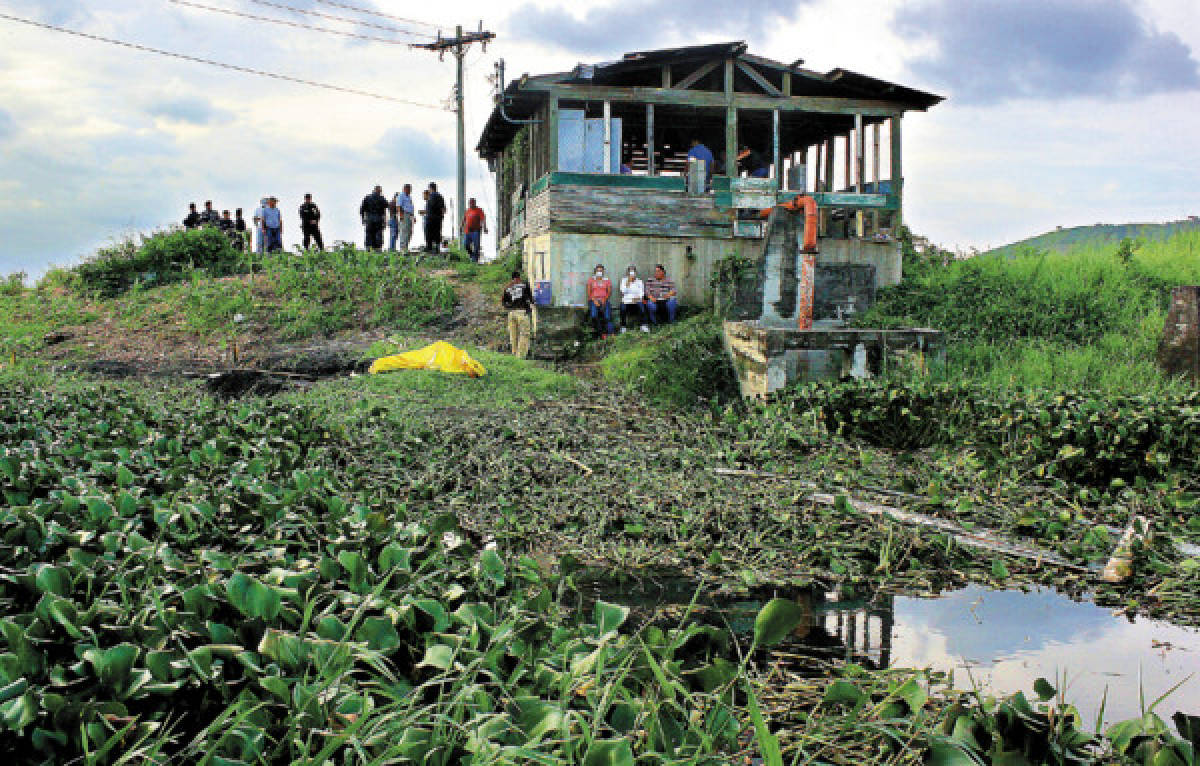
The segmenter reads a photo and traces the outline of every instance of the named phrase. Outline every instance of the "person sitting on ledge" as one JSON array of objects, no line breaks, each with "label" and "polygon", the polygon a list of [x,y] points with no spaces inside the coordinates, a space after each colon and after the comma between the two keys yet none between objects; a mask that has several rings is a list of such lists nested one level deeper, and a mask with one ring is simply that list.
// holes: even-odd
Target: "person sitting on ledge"
[{"label": "person sitting on ledge", "polygon": [[646,311],[652,324],[657,325],[661,320],[661,311],[665,310],[667,323],[674,323],[678,308],[677,294],[674,282],[668,278],[662,263],[655,266],[654,276],[645,281],[646,300],[645,301]]}]

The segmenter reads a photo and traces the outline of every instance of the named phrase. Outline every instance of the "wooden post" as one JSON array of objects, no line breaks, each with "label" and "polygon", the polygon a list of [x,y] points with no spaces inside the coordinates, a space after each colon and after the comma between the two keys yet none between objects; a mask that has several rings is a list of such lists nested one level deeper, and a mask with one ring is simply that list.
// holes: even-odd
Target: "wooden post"
[{"label": "wooden post", "polygon": [[726,154],[725,169],[726,175],[732,178],[738,176],[737,167],[737,109],[731,105],[726,109],[726,127],[725,148]]},{"label": "wooden post", "polygon": [[648,176],[656,176],[655,148],[654,121],[655,112],[653,104],[646,104],[646,141],[648,161]]},{"label": "wooden post", "polygon": [[603,102],[603,123],[604,135],[603,140],[604,146],[603,171],[606,174],[613,173],[611,152],[612,144],[611,102],[607,100]]},{"label": "wooden post", "polygon": [[662,86],[664,89],[668,89],[672,87],[672,69],[670,64],[668,64],[663,66],[662,71]]},{"label": "wooden post", "polygon": [[890,118],[890,171],[892,192],[897,198],[897,206],[893,216],[893,227],[897,229],[903,224],[903,181],[902,158],[902,116],[898,114]]},{"label": "wooden post", "polygon": [[791,97],[792,93],[792,81],[790,72],[784,72],[782,75],[782,92],[785,97]]},{"label": "wooden post", "polygon": [[772,111],[773,123],[773,171],[776,182],[776,189],[779,190],[783,188],[783,172],[781,154],[781,112],[777,109]]},{"label": "wooden post", "polygon": [[853,158],[852,139],[852,130],[846,134],[845,139],[844,176],[845,190],[852,188],[853,181],[852,162]]},{"label": "wooden post", "polygon": [[559,167],[559,99],[555,96],[551,95],[548,101],[547,137],[548,153],[548,171],[556,171]]},{"label": "wooden post", "polygon": [[[855,114],[855,178],[854,183],[856,193],[864,193],[866,173],[865,168],[865,148],[866,138],[864,128],[863,118],[862,114]],[[857,237],[862,238],[865,233],[865,216],[863,211],[859,210],[855,215]]]},{"label": "wooden post", "polygon": [[834,191],[835,148],[835,143],[833,138],[829,138],[824,142],[825,150],[825,156],[824,187],[823,191],[828,192]]},{"label": "wooden post", "polygon": [[[880,193],[881,174],[880,170],[881,148],[881,124],[877,121],[873,126],[872,134],[873,140],[873,159],[872,163],[873,181],[873,191],[876,195]],[[872,211],[872,226],[873,232],[877,233],[880,225],[880,214],[878,210]]]}]

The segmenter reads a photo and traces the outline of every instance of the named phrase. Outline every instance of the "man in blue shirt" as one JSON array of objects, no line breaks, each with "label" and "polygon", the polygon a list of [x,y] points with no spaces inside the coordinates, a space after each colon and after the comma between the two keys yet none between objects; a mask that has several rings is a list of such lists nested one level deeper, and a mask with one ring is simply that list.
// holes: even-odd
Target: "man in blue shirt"
[{"label": "man in blue shirt", "polygon": [[691,147],[687,154],[687,159],[699,159],[705,162],[706,172],[707,177],[711,179],[714,167],[714,156],[711,151],[697,138],[691,139]]},{"label": "man in blue shirt", "polygon": [[277,198],[272,196],[267,199],[267,207],[263,209],[263,224],[265,232],[266,248],[268,252],[278,252],[283,250],[282,238],[283,234],[283,224],[281,211],[277,207]]},{"label": "man in blue shirt", "polygon": [[390,250],[395,252],[399,242],[399,252],[408,253],[415,215],[415,209],[411,197],[412,184],[404,184],[402,192],[395,195],[390,206]]}]

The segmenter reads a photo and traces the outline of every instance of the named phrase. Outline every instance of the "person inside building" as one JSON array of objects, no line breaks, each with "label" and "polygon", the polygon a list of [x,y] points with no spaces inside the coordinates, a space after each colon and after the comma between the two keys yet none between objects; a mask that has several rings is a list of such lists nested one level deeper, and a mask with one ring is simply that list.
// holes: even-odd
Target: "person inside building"
[{"label": "person inside building", "polygon": [[532,290],[527,280],[523,279],[520,270],[514,270],[502,296],[502,304],[508,311],[507,324],[512,352],[516,357],[524,359],[528,356],[531,333],[533,297]]},{"label": "person inside building", "polygon": [[189,204],[189,212],[182,222],[185,229],[190,230],[197,228],[200,222],[200,216],[195,202]]},{"label": "person inside building", "polygon": [[410,245],[415,215],[414,205],[411,196],[412,184],[404,184],[402,191],[396,194],[391,202],[390,211],[396,223],[396,229],[391,233],[390,250],[407,253]]},{"label": "person inside building", "polygon": [[314,242],[318,251],[324,251],[323,240],[319,225],[321,214],[319,207],[313,202],[311,193],[305,193],[304,200],[298,210],[301,223],[302,235],[302,246],[304,250],[309,250],[310,242]]},{"label": "person inside building", "polygon": [[677,294],[674,282],[668,278],[665,269],[661,263],[655,266],[654,276],[646,281],[645,286],[646,298],[645,302],[646,310],[651,323],[656,325],[663,321],[663,313],[667,323],[674,323],[678,308]]},{"label": "person inside building", "polygon": [[442,195],[438,192],[436,183],[432,182],[429,185],[429,196],[426,206],[425,227],[426,249],[430,252],[436,253],[440,251],[442,239],[442,229],[443,221],[446,211],[446,204]]},{"label": "person inside building", "polygon": [[743,145],[739,151],[738,156],[739,169],[746,171],[749,177],[754,178],[768,178],[770,175],[770,167],[768,161],[762,153]]},{"label": "person inside building", "polygon": [[235,248],[241,252],[245,252],[248,247],[248,236],[247,225],[243,215],[243,208],[237,208],[235,212],[234,223],[234,229],[237,234],[235,241]]},{"label": "person inside building", "polygon": [[360,206],[360,217],[365,228],[365,249],[370,250],[381,251],[383,247],[383,232],[389,207],[388,201],[383,195],[381,186],[376,185],[371,193],[364,198]]},{"label": "person inside building", "polygon": [[283,250],[283,227],[282,212],[277,206],[278,199],[272,196],[267,198],[267,205],[263,212],[263,223],[265,235],[267,252],[279,252]]},{"label": "person inside building", "polygon": [[486,217],[483,210],[477,206],[476,198],[470,198],[462,220],[460,228],[463,233],[463,245],[472,261],[478,263],[481,257],[481,240],[482,234],[487,232]]},{"label": "person inside building", "polygon": [[698,159],[704,161],[706,166],[706,174],[709,181],[711,181],[715,168],[714,156],[711,150],[697,138],[693,137],[690,142],[691,146],[687,154],[687,159]]},{"label": "person inside building", "polygon": [[619,332],[624,333],[632,326],[639,326],[643,332],[649,332],[649,328],[646,322],[644,302],[645,298],[644,283],[638,276],[636,268],[630,265],[625,276],[620,280],[619,287],[621,294],[620,317],[621,326]]},{"label": "person inside building", "polygon": [[605,267],[601,264],[597,264],[592,277],[587,282],[586,286],[589,310],[589,315],[596,333],[603,339],[613,332],[611,309],[609,302],[612,292],[612,284],[605,274]]}]

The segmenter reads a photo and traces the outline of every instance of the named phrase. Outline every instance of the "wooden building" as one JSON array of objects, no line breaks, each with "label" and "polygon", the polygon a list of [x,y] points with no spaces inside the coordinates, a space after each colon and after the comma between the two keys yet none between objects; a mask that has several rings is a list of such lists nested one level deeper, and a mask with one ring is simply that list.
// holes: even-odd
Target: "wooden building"
[{"label": "wooden building", "polygon": [[[901,277],[899,245],[890,234],[903,219],[902,118],[907,111],[928,109],[942,100],[939,96],[841,69],[822,73],[748,54],[745,42],[629,53],[615,61],[579,66],[568,72],[522,77],[506,85],[476,147],[496,175],[500,248],[520,247],[530,280],[550,292],[552,306],[583,306],[585,282],[596,263],[603,263],[615,280],[632,263],[646,276],[657,262],[666,266],[686,304],[711,301],[712,278],[723,258],[761,259],[764,227],[756,212],[802,192],[814,195],[821,207],[819,264],[857,264],[873,266],[876,286],[895,284]],[[694,138],[709,148],[717,160],[711,183],[688,186],[686,155]],[[723,167],[723,158],[736,158],[743,147],[750,148],[767,168],[765,178]]]}]

